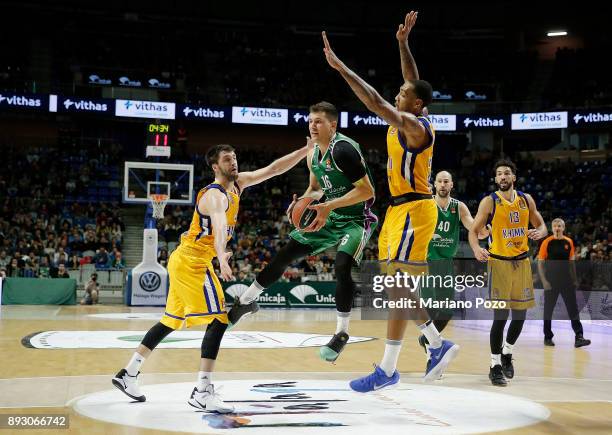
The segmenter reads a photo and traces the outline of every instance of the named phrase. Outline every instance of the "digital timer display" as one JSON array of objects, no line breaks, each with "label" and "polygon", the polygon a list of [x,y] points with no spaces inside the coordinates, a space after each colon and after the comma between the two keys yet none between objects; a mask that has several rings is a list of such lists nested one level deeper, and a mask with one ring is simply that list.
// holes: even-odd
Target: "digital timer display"
[{"label": "digital timer display", "polygon": [[146,130],[146,146],[169,146],[169,140],[170,124],[148,124]]}]

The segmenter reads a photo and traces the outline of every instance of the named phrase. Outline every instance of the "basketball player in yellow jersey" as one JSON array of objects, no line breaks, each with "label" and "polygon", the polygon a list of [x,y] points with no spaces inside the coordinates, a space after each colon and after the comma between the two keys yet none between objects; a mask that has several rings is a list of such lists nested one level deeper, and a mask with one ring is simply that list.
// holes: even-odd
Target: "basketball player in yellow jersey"
[{"label": "basketball player in yellow jersey", "polygon": [[[392,197],[379,237],[379,260],[386,264],[386,274],[393,275],[402,272],[418,277],[427,272],[427,251],[437,220],[437,209],[429,183],[435,136],[435,131],[426,113],[426,107],[432,100],[432,86],[427,82],[419,79],[418,71],[408,47],[407,37],[416,21],[417,13],[412,12],[406,15],[404,24],[400,25],[396,35],[399,45],[404,82],[395,98],[395,107],[383,99],[378,92],[344,64],[332,51],[325,32],[323,32],[324,52],[329,65],[338,71],[365,106],[388,123],[387,142],[388,161],[387,166],[388,183]],[[424,381],[431,381],[440,377],[444,369],[457,353],[458,346],[447,340],[443,340],[425,309],[417,303],[415,308],[404,310],[392,309],[389,315],[386,346],[381,364],[369,375],[350,382],[351,389],[360,392],[368,392],[399,383],[399,374],[396,367],[408,318],[413,318],[428,341],[432,359],[425,372]],[[395,288],[387,290],[391,299],[409,298],[418,301],[418,289]]]},{"label": "basketball player in yellow jersey", "polygon": [[200,410],[223,413],[232,412],[234,407],[223,402],[215,391],[212,382],[212,373],[223,335],[227,328],[228,320],[225,308],[223,289],[212,266],[213,257],[218,258],[222,279],[227,280],[232,279],[232,272],[228,263],[231,253],[225,251],[227,242],[232,236],[237,218],[241,191],[289,170],[305,157],[313,145],[309,140],[307,145],[275,161],[267,167],[250,172],[239,173],[234,148],[228,145],[216,145],[207,152],[206,160],[215,173],[215,181],[199,191],[190,229],[181,236],[180,245],[171,255],[168,265],[170,287],[164,314],[161,320],[148,331],[128,365],[113,378],[113,384],[132,399],[144,402],[146,397],[138,389],[137,378],[141,365],[159,343],[170,333],[184,325],[189,326],[208,324],[202,343],[200,365],[197,384],[187,403]]},{"label": "basketball player in yellow jersey", "polygon": [[[513,347],[521,332],[526,316],[526,310],[535,306],[532,276],[529,252],[528,239],[537,240],[544,238],[547,234],[547,229],[532,197],[528,194],[515,190],[514,185],[516,181],[516,166],[510,160],[500,160],[494,165],[495,179],[498,189],[481,200],[475,220],[469,231],[469,241],[477,260],[488,263],[490,299],[497,304],[490,333],[491,361],[489,377],[494,386],[507,386],[507,380],[514,377],[512,358]],[[477,233],[490,223],[489,250],[479,246]],[[512,320],[508,329],[505,344],[503,339],[504,327],[512,309]],[[534,228],[528,229],[530,222]]]}]

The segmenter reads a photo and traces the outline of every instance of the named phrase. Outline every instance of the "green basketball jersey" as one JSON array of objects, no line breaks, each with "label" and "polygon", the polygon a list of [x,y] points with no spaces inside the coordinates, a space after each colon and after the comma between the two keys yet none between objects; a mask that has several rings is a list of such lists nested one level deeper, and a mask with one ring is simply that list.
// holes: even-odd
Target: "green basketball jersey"
[{"label": "green basketball jersey", "polygon": [[[358,152],[365,167],[366,173],[372,185],[375,185],[371,175],[369,169],[361,152],[359,144],[346,136],[336,132],[326,152],[322,155],[318,145],[315,146],[311,163],[312,171],[320,185],[324,193],[326,200],[332,200],[341,197],[354,188],[354,186],[344,173],[338,168],[333,158],[333,151],[335,144],[341,141],[345,141],[352,145]],[[330,212],[338,217],[360,217],[369,213],[369,210],[374,201],[374,197],[370,200],[357,203],[353,205],[336,209]]]},{"label": "green basketball jersey", "polygon": [[459,205],[459,201],[452,197],[445,211],[438,204],[438,217],[435,231],[428,248],[428,260],[450,259],[454,257],[458,249],[459,241],[460,218]]}]

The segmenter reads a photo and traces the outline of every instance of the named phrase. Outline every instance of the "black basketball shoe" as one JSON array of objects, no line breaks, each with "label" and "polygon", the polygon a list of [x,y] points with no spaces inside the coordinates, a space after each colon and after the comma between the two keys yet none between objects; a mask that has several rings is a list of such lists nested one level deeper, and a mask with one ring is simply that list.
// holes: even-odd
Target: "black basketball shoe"
[{"label": "black basketball shoe", "polygon": [[507,386],[507,382],[504,376],[503,370],[501,365],[498,364],[491,368],[490,369],[489,376],[490,382],[491,380],[492,385],[504,387]]},{"label": "black basketball shoe", "polygon": [[590,345],[592,340],[586,339],[581,335],[577,335],[575,338],[575,348],[577,348]]},{"label": "black basketball shoe", "polygon": [[514,376],[514,371],[512,354],[502,354],[501,357],[502,368],[504,376],[508,379],[512,379]]},{"label": "black basketball shoe", "polygon": [[335,362],[344,348],[349,339],[349,335],[344,332],[339,332],[332,337],[328,344],[320,348],[320,358],[328,362]]},{"label": "black basketball shoe", "polygon": [[232,307],[228,313],[228,319],[232,327],[236,325],[243,317],[253,314],[259,311],[259,306],[255,300],[247,304],[241,304],[239,298],[236,298]]}]

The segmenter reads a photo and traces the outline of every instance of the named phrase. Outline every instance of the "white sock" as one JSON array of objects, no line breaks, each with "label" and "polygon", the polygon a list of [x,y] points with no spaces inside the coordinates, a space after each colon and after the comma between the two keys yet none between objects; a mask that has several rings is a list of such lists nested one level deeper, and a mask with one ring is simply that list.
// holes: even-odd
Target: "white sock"
[{"label": "white sock", "polygon": [[350,312],[346,313],[337,311],[337,325],[336,329],[335,334],[338,334],[340,332],[344,332],[348,334],[349,328],[350,316]]},{"label": "white sock", "polygon": [[515,345],[512,345],[506,342],[504,342],[504,345],[502,350],[502,354],[506,355],[508,354],[512,354],[513,352],[513,346]]},{"label": "white sock", "polygon": [[199,371],[198,374],[197,387],[196,387],[199,392],[203,392],[206,388],[206,387],[212,383],[212,372]]},{"label": "white sock", "polygon": [[239,298],[241,304],[248,304],[259,297],[259,295],[264,291],[264,287],[259,284],[255,279],[249,287]]},{"label": "white sock", "polygon": [[387,339],[386,341],[384,354],[380,367],[385,373],[388,377],[392,376],[396,369],[399,356],[401,349],[402,344],[402,340],[393,340]]},{"label": "white sock", "polygon": [[136,376],[140,370],[140,369],[146,358],[141,355],[137,352],[135,352],[127,366],[125,368],[129,376]]},{"label": "white sock", "polygon": [[501,365],[501,354],[491,354],[491,367],[493,367],[496,365]]},{"label": "white sock", "polygon": [[424,335],[427,339],[429,343],[429,347],[435,349],[439,348],[442,344],[442,340],[440,334],[437,330],[433,322],[429,322],[418,326],[419,328]]}]

